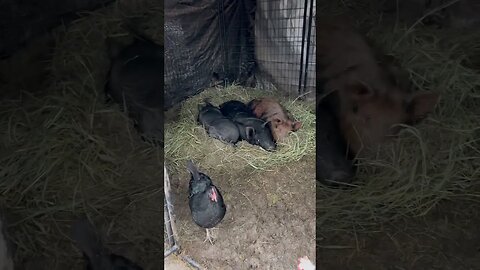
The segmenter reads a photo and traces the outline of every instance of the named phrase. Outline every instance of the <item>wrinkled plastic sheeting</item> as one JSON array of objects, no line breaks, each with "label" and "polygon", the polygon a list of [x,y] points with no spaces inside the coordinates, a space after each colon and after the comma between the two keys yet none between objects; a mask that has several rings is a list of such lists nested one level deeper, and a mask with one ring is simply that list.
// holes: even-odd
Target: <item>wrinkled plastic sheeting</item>
[{"label": "wrinkled plastic sheeting", "polygon": [[[281,90],[294,95],[298,94],[300,76],[300,72],[302,45],[302,37],[305,6],[305,1],[279,0],[258,0],[256,9],[255,22],[255,44],[256,58],[259,70],[271,80],[274,85]],[[306,53],[307,45],[309,45],[309,51],[307,73],[307,81],[305,87],[305,92],[310,92],[314,97],[316,87],[315,72],[316,52],[315,21],[315,5],[316,1],[313,1],[313,8],[310,44],[307,44],[308,29],[305,30],[304,57],[303,68],[305,70]],[[310,14],[310,2],[308,0],[306,25],[308,28],[308,22]],[[304,84],[304,73],[300,84]]]},{"label": "wrinkled plastic sheeting", "polygon": [[[165,4],[165,90],[165,108],[167,109],[191,96],[195,95],[211,85],[214,73],[221,80],[226,80],[230,82],[246,80],[241,76],[252,75],[253,71],[242,71],[242,69],[253,69],[254,65],[250,64],[254,58],[254,50],[246,50],[249,41],[253,43],[249,47],[254,48],[253,38],[248,38],[249,31],[244,30],[248,25],[249,20],[244,19],[249,16],[245,10],[245,4],[255,2],[251,0],[223,0],[224,16],[224,23],[220,27],[219,4],[218,0],[167,0]],[[253,22],[250,33],[253,37]]]},{"label": "wrinkled plastic sheeting", "polygon": [[165,107],[168,108],[188,97],[198,93],[200,89],[208,86],[211,78],[212,70],[208,69],[215,63],[204,63],[205,67],[200,66],[201,62],[197,61],[192,47],[187,45],[185,41],[185,33],[177,20],[165,20],[165,31],[164,44],[165,48],[164,63],[165,61],[164,70],[164,99]]}]

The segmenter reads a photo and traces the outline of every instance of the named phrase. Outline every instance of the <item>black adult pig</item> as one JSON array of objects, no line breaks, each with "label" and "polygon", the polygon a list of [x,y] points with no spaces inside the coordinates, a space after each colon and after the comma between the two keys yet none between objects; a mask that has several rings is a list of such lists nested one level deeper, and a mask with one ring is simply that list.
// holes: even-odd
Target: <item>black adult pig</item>
[{"label": "black adult pig", "polygon": [[339,128],[336,120],[332,112],[323,104],[321,103],[317,106],[316,119],[317,117],[316,126],[317,145],[316,152],[317,180],[325,184],[335,186],[344,183],[351,183],[352,180],[355,174],[355,168],[352,161],[347,157],[346,153],[347,147]]},{"label": "black adult pig", "polygon": [[256,117],[247,106],[247,105],[242,102],[236,100],[232,100],[222,104],[219,106],[222,113],[226,116],[231,119],[237,124],[241,139],[245,140],[253,145],[258,145],[264,149],[268,151],[274,151],[276,147],[271,131],[269,127],[269,123]]},{"label": "black adult pig", "polygon": [[142,36],[136,35],[133,42],[121,50],[119,48],[120,45],[112,40],[107,40],[109,49],[109,53],[111,60],[111,67],[108,75],[106,89],[106,95],[120,105],[129,112],[130,117],[134,120],[136,126],[142,135],[143,139],[150,139],[158,143],[163,143],[163,87],[164,79],[163,70],[164,62],[163,58],[164,50],[162,45],[158,45]]},{"label": "black adult pig", "polygon": [[231,120],[222,114],[219,108],[216,107],[210,103],[205,99],[205,106],[200,105],[198,106],[199,112],[197,120],[206,130],[209,135],[213,138],[223,141],[230,144],[236,144],[239,140],[239,130],[236,124]]}]

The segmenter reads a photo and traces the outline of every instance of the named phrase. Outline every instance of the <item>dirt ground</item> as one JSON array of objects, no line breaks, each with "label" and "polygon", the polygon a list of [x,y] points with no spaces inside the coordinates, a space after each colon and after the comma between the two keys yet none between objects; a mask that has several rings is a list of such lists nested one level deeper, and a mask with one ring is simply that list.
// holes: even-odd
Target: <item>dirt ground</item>
[{"label": "dirt ground", "polygon": [[188,183],[189,177],[187,172],[171,176],[171,182],[180,244],[184,252],[198,263],[208,269],[296,269],[296,259],[305,255],[313,260],[315,256],[315,166],[313,158],[305,158],[300,161],[291,163],[271,171],[260,172],[251,170],[246,170],[239,175],[222,177],[222,175],[210,174],[211,178],[221,191],[227,206],[227,214],[214,233],[216,240],[213,245],[207,242],[203,242],[205,238],[205,230],[199,227],[193,222],[188,205]]}]

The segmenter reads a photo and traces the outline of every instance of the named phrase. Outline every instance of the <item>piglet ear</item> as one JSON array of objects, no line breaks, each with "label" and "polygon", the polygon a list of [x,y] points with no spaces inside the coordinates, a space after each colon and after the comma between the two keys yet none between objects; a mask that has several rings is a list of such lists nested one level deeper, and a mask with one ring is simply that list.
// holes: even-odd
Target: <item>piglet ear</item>
[{"label": "piglet ear", "polygon": [[252,110],[254,110],[260,102],[260,100],[258,99],[252,99],[247,105],[248,108]]},{"label": "piglet ear", "polygon": [[294,123],[293,121],[292,127],[292,131],[296,131],[300,129],[302,125],[303,124],[299,121],[295,121]]},{"label": "piglet ear", "polygon": [[347,88],[347,94],[352,98],[356,100],[363,100],[371,98],[374,94],[374,90],[366,84],[360,81],[350,84]]},{"label": "piglet ear", "polygon": [[255,134],[255,131],[253,127],[247,126],[246,129],[246,133],[247,139],[251,139]]},{"label": "piglet ear", "polygon": [[414,95],[410,103],[411,117],[411,121],[415,123],[421,121],[429,114],[433,111],[435,107],[439,100],[440,96],[438,93],[427,92],[421,93]]}]

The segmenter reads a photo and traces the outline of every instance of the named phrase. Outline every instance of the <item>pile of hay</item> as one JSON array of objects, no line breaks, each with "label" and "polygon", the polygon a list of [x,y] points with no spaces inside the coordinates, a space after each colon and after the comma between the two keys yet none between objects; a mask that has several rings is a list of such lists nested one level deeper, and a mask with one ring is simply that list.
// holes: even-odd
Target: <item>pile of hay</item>
[{"label": "pile of hay", "polygon": [[[248,167],[257,170],[268,170],[289,162],[297,161],[307,155],[313,156],[315,152],[315,108],[313,102],[280,98],[273,92],[267,92],[256,89],[239,87],[234,85],[224,88],[210,88],[197,95],[186,100],[182,105],[178,120],[167,122],[165,128],[165,156],[166,162],[169,167],[185,169],[186,160],[190,159],[201,164],[202,168],[223,171],[241,171]],[[231,100],[238,100],[246,103],[255,98],[263,96],[274,96],[298,120],[302,122],[302,128],[296,132],[291,132],[284,142],[279,143],[275,152],[267,152],[258,146],[254,146],[244,141],[238,143],[235,148],[216,139],[209,137],[204,128],[197,123],[198,105],[203,103],[204,98],[208,98],[212,104],[217,106],[224,102]]]},{"label": "pile of hay", "polygon": [[[363,231],[378,230],[378,223],[396,220],[400,218],[424,215],[441,201],[464,199],[477,202],[480,195],[479,185],[480,173],[480,143],[478,139],[480,134],[480,67],[473,68],[471,58],[478,55],[478,45],[480,41],[480,34],[474,32],[444,31],[418,25],[413,28],[399,23],[394,25],[395,18],[389,23],[377,12],[378,8],[367,5],[362,6],[360,1],[345,1],[364,29],[370,29],[367,35],[389,54],[393,55],[410,74],[410,79],[418,90],[429,90],[441,93],[441,100],[434,113],[420,125],[404,130],[399,139],[379,150],[376,157],[360,160],[357,187],[349,190],[333,190],[317,185],[317,229],[320,234],[335,231],[359,232]],[[344,6],[337,9],[348,10]]]},{"label": "pile of hay", "polygon": [[108,233],[107,242],[115,251],[132,258],[146,268],[161,264],[162,236],[162,180],[163,149],[152,148],[141,142],[129,119],[114,106],[107,106],[104,101],[103,89],[108,68],[105,40],[107,36],[121,36],[127,34],[120,24],[131,19],[142,18],[140,22],[151,26],[148,34],[163,43],[163,28],[156,25],[162,25],[162,4],[142,5],[132,3],[115,5],[90,13],[67,28],[56,29],[57,40],[52,62],[48,63],[51,73],[49,87],[33,93],[24,93],[16,100],[3,100],[0,104],[0,134],[1,138],[0,155],[0,206],[7,212],[9,231],[17,247],[16,262],[23,262],[40,257],[44,269],[82,269],[84,260],[69,238],[71,221],[86,215],[104,232]]}]

